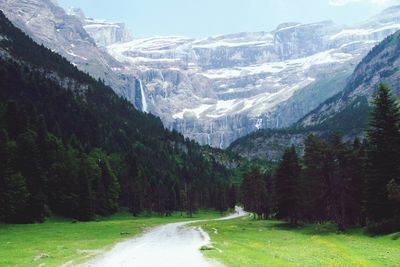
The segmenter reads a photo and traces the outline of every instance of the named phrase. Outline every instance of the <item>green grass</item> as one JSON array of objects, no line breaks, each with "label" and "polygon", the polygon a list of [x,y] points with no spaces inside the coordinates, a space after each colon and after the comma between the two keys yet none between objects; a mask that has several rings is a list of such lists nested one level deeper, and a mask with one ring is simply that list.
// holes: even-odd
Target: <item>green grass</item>
[{"label": "green grass", "polygon": [[202,223],[203,229],[209,233],[213,242],[214,250],[202,251],[206,256],[217,260],[229,267],[238,266],[242,267],[273,266],[400,266],[400,233],[385,236],[373,237],[367,235],[360,229],[351,230],[345,234],[337,234],[334,225],[308,225],[296,229],[288,228],[280,221],[260,221],[247,218],[242,218],[229,221],[221,221]]},{"label": "green grass", "polygon": [[[59,266],[64,263],[72,261],[75,263],[84,261],[110,248],[116,243],[132,237],[151,227],[159,225],[178,221],[202,219],[216,218],[221,215],[216,212],[206,212],[202,211],[194,214],[193,218],[188,218],[177,213],[170,217],[153,216],[149,217],[144,216],[135,218],[128,213],[120,213],[110,217],[100,218],[96,221],[92,222],[78,222],[74,223],[70,220],[52,218],[41,224],[19,225],[0,225],[0,267],[17,266]],[[42,254],[49,255],[38,260],[34,258]]]}]

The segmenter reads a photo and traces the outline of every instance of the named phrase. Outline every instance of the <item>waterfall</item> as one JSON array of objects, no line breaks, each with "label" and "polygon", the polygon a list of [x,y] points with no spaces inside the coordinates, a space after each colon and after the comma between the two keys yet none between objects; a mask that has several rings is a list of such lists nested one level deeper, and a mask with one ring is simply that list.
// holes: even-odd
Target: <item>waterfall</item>
[{"label": "waterfall", "polygon": [[209,132],[207,135],[207,143],[210,147],[211,145],[211,138]]},{"label": "waterfall", "polygon": [[221,136],[220,145],[220,149],[223,149],[224,147],[224,132],[222,132]]},{"label": "waterfall", "polygon": [[141,97],[142,111],[146,113],[148,113],[148,107],[143,87],[142,82],[140,79],[139,82],[141,93]]},{"label": "waterfall", "polygon": [[264,119],[260,118],[258,119],[257,120],[257,121],[255,125],[255,128],[259,130],[260,129],[262,128],[263,124],[263,120]]}]

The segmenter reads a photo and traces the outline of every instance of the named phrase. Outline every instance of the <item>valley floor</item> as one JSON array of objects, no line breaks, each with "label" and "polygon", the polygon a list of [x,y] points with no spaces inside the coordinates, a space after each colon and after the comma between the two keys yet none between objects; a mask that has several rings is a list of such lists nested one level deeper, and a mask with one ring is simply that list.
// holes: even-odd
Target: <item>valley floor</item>
[{"label": "valley floor", "polygon": [[[203,251],[205,256],[223,263],[228,267],[285,266],[400,266],[400,233],[376,237],[367,236],[359,229],[351,230],[345,234],[336,234],[335,226],[330,224],[322,225],[309,225],[296,229],[287,228],[283,222],[255,220],[246,217],[225,221],[213,221],[198,223],[210,236],[215,249]],[[52,218],[42,224],[20,225],[0,225],[0,266],[59,266],[66,263],[75,264],[86,261],[110,249],[115,243],[130,239],[134,236],[152,227],[176,222],[219,218],[220,214],[216,212],[199,212],[192,218],[188,218],[177,213],[170,217],[144,216],[135,218],[128,213],[120,213],[107,218],[101,218],[93,222],[78,222],[74,223],[70,220]]]},{"label": "valley floor", "polygon": [[101,218],[96,221],[90,222],[78,222],[74,223],[70,220],[52,218],[41,224],[19,225],[0,225],[0,266],[59,266],[65,263],[77,263],[85,261],[104,252],[112,247],[116,243],[131,238],[148,229],[159,225],[182,221],[205,219],[211,219],[220,217],[220,213],[211,211],[195,213],[192,218],[188,218],[177,213],[169,217],[154,216],[148,217],[144,216],[140,217],[134,217],[128,213],[121,213],[105,218]]},{"label": "valley floor", "polygon": [[205,256],[219,261],[230,267],[238,266],[242,267],[273,266],[400,266],[400,233],[385,236],[371,237],[364,234],[361,229],[351,230],[345,234],[337,234],[334,225],[309,225],[296,229],[289,229],[282,222],[274,221],[254,220],[249,217],[222,222],[214,221],[201,224],[202,228],[209,233],[215,249],[203,252]]}]

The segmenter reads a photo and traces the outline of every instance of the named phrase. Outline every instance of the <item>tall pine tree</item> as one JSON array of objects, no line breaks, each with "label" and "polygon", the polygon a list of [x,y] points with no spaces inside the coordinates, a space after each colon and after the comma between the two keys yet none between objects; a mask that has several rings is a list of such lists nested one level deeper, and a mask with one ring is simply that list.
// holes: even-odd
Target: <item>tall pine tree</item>
[{"label": "tall pine tree", "polygon": [[289,221],[291,225],[296,225],[298,222],[300,210],[300,171],[301,171],[299,163],[297,154],[295,150],[294,146],[293,146],[285,151],[282,159],[277,170],[276,179],[277,198],[278,212],[278,218],[285,219]]},{"label": "tall pine tree", "polygon": [[392,216],[395,208],[392,201],[388,197],[387,190],[387,186],[391,180],[399,181],[400,177],[400,133],[399,129],[400,117],[399,107],[394,97],[387,86],[381,83],[373,101],[373,109],[367,133],[367,139],[368,143],[367,152],[367,169],[365,195],[365,209],[368,220],[376,222]]}]

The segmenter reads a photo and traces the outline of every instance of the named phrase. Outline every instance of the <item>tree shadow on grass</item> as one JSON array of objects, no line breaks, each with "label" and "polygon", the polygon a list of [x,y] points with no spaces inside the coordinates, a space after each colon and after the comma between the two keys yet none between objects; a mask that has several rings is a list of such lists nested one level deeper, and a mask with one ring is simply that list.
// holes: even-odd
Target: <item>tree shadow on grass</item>
[{"label": "tree shadow on grass", "polygon": [[293,225],[289,223],[285,222],[279,222],[272,225],[273,228],[277,228],[283,230],[298,230],[304,228],[304,225],[302,224]]},{"label": "tree shadow on grass", "polygon": [[281,230],[292,231],[300,234],[309,235],[323,235],[340,234],[337,230],[337,226],[331,223],[317,224],[304,224],[292,225],[288,223],[284,222],[280,222],[272,225],[272,227]]},{"label": "tree shadow on grass", "polygon": [[393,240],[399,240],[400,238],[400,232],[393,234],[394,235],[390,238]]}]

